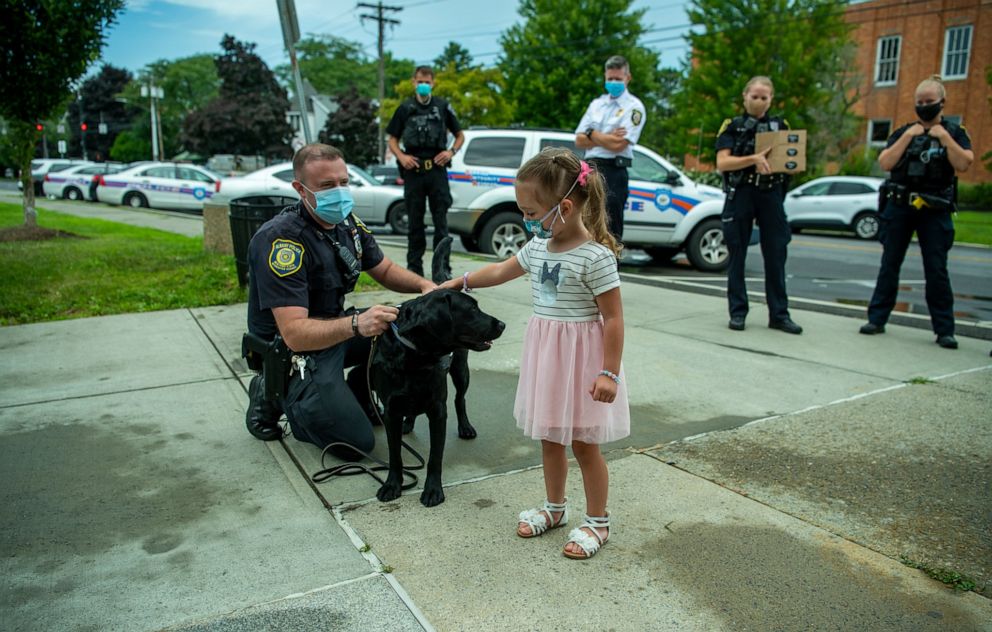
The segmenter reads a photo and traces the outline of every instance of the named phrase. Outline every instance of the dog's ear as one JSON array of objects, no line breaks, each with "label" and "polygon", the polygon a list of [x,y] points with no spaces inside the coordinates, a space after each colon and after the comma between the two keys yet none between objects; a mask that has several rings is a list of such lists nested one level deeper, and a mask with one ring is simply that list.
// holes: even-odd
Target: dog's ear
[{"label": "dog's ear", "polygon": [[397,326],[401,335],[408,338],[419,347],[428,348],[435,346],[439,343],[446,344],[452,335],[451,297],[459,293],[453,290],[436,290],[403,304]]},{"label": "dog's ear", "polygon": [[451,279],[449,262],[452,242],[452,238],[450,235],[443,238],[434,249],[432,259],[432,281],[436,284],[440,284]]}]

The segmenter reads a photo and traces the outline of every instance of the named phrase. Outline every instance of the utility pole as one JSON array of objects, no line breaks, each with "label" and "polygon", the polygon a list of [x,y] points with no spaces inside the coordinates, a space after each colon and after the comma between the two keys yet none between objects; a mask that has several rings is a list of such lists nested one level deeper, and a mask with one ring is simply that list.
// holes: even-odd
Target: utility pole
[{"label": "utility pole", "polygon": [[311,144],[315,139],[310,128],[302,80],[295,49],[295,44],[300,40],[300,33],[294,0],[276,0],[284,39],[284,44],[290,58],[292,72],[294,79],[297,102],[300,111],[301,125],[305,144]]},{"label": "utility pole", "polygon": [[384,73],[384,29],[386,24],[399,25],[400,21],[384,17],[384,11],[390,11],[397,12],[402,10],[402,7],[394,6],[384,6],[380,0],[376,5],[360,2],[357,6],[376,10],[376,15],[364,14],[359,17],[363,20],[370,19],[378,21],[378,91],[379,113],[378,153],[380,162],[385,162],[385,153],[383,127],[382,106],[384,99]]}]

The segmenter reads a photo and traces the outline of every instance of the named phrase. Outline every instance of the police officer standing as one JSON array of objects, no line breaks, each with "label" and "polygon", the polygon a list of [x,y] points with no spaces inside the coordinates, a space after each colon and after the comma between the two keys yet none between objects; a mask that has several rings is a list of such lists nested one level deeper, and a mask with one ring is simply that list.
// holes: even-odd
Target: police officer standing
[{"label": "police officer standing", "polygon": [[[422,259],[426,248],[425,225],[424,221],[427,201],[429,200],[434,232],[434,248],[448,235],[446,214],[452,202],[447,177],[447,167],[464,142],[464,136],[453,109],[447,101],[432,94],[434,83],[434,72],[428,65],[417,67],[412,80],[416,95],[400,104],[386,129],[389,139],[389,147],[398,160],[404,180],[404,198],[409,221],[407,268],[419,275],[423,274]],[[455,136],[452,146],[448,148],[448,131]]]},{"label": "police officer standing", "polygon": [[641,101],[629,92],[628,87],[631,77],[627,60],[619,55],[613,55],[605,63],[605,87],[607,93],[596,98],[589,105],[576,130],[576,147],[586,150],[585,157],[604,177],[607,193],[606,204],[609,230],[618,241],[622,241],[624,214],[628,193],[628,169],[631,165],[633,157],[632,146],[637,143],[645,122],[645,110]]},{"label": "police officer standing", "polygon": [[743,93],[745,115],[724,121],[716,140],[717,167],[723,174],[726,197],[722,218],[724,238],[729,252],[729,262],[727,288],[730,318],[728,326],[733,330],[744,330],[749,307],[745,283],[745,261],[754,221],[759,224],[761,249],[764,260],[765,292],[769,315],[768,327],[792,334],[802,334],[802,328],[792,321],[789,313],[785,279],[785,264],[791,231],[786,219],[783,204],[787,186],[787,175],[772,173],[766,157],[770,149],[755,154],[755,134],[761,132],[788,129],[788,123],[782,118],[767,116],[774,92],[771,79],[762,75],[749,79]]},{"label": "police officer standing", "polygon": [[[370,232],[351,212],[354,204],[348,185],[348,171],[341,151],[324,143],[302,146],[293,159],[294,187],[302,199],[262,226],[250,240],[248,258],[249,267],[248,330],[244,345],[266,358],[264,373],[251,379],[246,424],[250,433],[260,440],[275,440],[283,434],[277,420],[285,411],[294,436],[321,448],[339,440],[368,453],[374,445],[370,416],[372,409],[364,365],[370,354],[371,338],[384,332],[399,312],[396,307],[377,305],[362,311],[344,312],[344,297],[354,289],[361,270],[386,287],[399,292],[427,292],[436,286],[393,263],[381,250]],[[282,383],[289,376],[285,387],[266,393],[266,381]],[[332,450],[343,458],[358,458],[348,447]],[[268,362],[275,356],[286,360],[280,367]],[[347,378],[343,369],[357,366]]]},{"label": "police officer standing", "polygon": [[859,328],[861,334],[872,335],[884,333],[887,321],[896,301],[900,269],[914,231],[918,236],[926,282],[925,296],[937,345],[954,350],[959,346],[954,336],[953,295],[947,268],[947,255],[954,242],[954,227],[951,214],[955,209],[956,171],[967,171],[974,159],[969,136],[963,127],[943,119],[941,114],[945,101],[945,90],[939,76],[935,75],[919,84],[915,93],[915,109],[919,121],[901,127],[892,134],[879,157],[880,166],[891,173],[880,193],[880,223],[879,238],[884,248],[876,284],[868,309],[868,323]]}]

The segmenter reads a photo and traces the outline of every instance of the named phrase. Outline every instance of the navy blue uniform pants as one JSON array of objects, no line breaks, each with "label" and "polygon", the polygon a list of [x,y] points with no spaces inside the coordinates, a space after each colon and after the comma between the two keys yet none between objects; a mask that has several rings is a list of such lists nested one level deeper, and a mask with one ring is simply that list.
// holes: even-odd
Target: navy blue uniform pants
[{"label": "navy blue uniform pants", "polygon": [[787,246],[791,239],[791,230],[786,219],[784,210],[782,184],[767,190],[760,190],[755,185],[742,184],[737,188],[733,199],[725,203],[722,219],[724,237],[729,253],[729,262],[727,287],[730,317],[747,317],[749,306],[745,282],[745,261],[754,221],[758,222],[761,252],[764,260],[765,291],[770,322],[778,322],[789,318],[785,273]]},{"label": "navy blue uniform pants", "polygon": [[925,276],[925,298],[930,314],[933,331],[939,336],[954,334],[953,294],[947,268],[947,258],[954,239],[954,228],[952,219],[949,213],[921,211],[909,206],[889,203],[880,215],[879,239],[884,247],[876,285],[868,309],[868,321],[880,325],[885,325],[895,305],[898,291],[900,269],[915,231],[918,238]]},{"label": "navy blue uniform pants", "polygon": [[603,176],[606,190],[606,205],[608,224],[608,228],[618,242],[622,242],[624,218],[624,211],[629,192],[629,177],[627,167],[617,167],[611,159],[593,159],[589,160]]},{"label": "navy blue uniform pants", "polygon": [[[370,408],[366,367],[371,349],[371,338],[353,338],[328,349],[307,353],[307,366],[302,377],[297,369],[291,375],[283,405],[293,434],[298,440],[311,443],[322,449],[332,442],[343,442],[369,453],[375,445],[371,422],[366,411]],[[346,448],[331,449],[335,455],[348,460],[356,460],[361,456]],[[354,367],[346,380],[343,369]]]},{"label": "navy blue uniform pants", "polygon": [[447,213],[452,201],[447,176],[447,171],[444,167],[434,166],[428,170],[404,170],[404,197],[409,219],[409,227],[407,261],[407,268],[423,276],[423,257],[426,247],[425,216],[428,200],[434,229],[433,244],[434,248],[448,235],[447,220]]}]

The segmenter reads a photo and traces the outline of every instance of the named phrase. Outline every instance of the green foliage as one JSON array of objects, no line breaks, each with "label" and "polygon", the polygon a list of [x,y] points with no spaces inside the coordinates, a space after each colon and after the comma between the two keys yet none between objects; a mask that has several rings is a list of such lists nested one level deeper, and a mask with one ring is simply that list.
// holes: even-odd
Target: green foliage
[{"label": "green foliage", "polygon": [[851,149],[845,157],[838,171],[838,175],[859,176],[886,177],[878,163],[879,149],[859,145]]},{"label": "green foliage", "polygon": [[30,163],[35,145],[40,135],[35,126],[36,121],[52,118],[69,99],[72,85],[98,55],[103,43],[105,30],[114,22],[116,14],[123,8],[124,0],[75,0],[71,2],[56,0],[2,0],[0,7],[0,39],[3,43],[0,53],[0,115],[8,121],[8,133],[24,186],[24,221],[31,226],[36,222],[33,188],[30,182]]},{"label": "green foliage", "polygon": [[[454,65],[450,65],[443,69],[435,69],[435,82],[434,93],[450,102],[462,127],[478,126],[499,127],[509,125],[513,120],[512,103],[505,99],[503,75],[498,69],[485,69],[477,67],[466,70],[456,70]],[[396,84],[394,88],[397,98],[388,98],[384,100],[382,109],[384,121],[388,122],[402,101],[415,95],[412,81],[407,79]]]},{"label": "green foliage", "polygon": [[694,28],[688,37],[693,53],[684,63],[688,73],[681,91],[674,96],[675,112],[674,128],[681,133],[671,139],[671,152],[695,154],[701,145],[701,160],[715,162],[715,139],[723,121],[743,112],[741,95],[748,79],[755,75],[770,75],[775,85],[775,98],[770,112],[783,115],[794,129],[809,129],[807,163],[814,166],[828,159],[837,159],[848,151],[847,136],[854,136],[859,122],[849,110],[856,97],[857,76],[852,74],[854,49],[849,36],[854,27],[843,19],[846,4],[835,0],[746,0],[730,3],[719,0],[694,0],[687,12]]},{"label": "green foliage", "polygon": [[686,175],[698,184],[705,184],[717,187],[722,187],[723,181],[721,174],[716,171],[685,170]]},{"label": "green foliage", "polygon": [[921,570],[933,579],[937,580],[956,591],[970,591],[976,589],[976,582],[971,578],[951,569],[943,568],[935,568],[929,565],[909,559],[905,556],[901,556],[900,560],[903,564],[912,568]]},{"label": "green foliage", "polygon": [[126,130],[117,135],[113,145],[110,150],[110,159],[122,162],[131,162],[149,159],[152,153],[150,138],[147,134],[140,134],[136,131]]},{"label": "green foliage", "polygon": [[457,42],[450,41],[440,56],[434,59],[433,64],[435,71],[453,66],[453,69],[457,72],[461,72],[473,68],[473,59],[469,51]]},{"label": "green foliage", "polygon": [[[238,286],[233,257],[204,251],[202,238],[192,238],[151,229],[134,227],[101,220],[87,219],[46,211],[39,221],[40,226],[74,234],[79,237],[34,241],[0,242],[0,264],[6,272],[0,280],[0,295],[4,296],[0,310],[0,325],[5,325],[122,313],[237,303],[246,300],[246,291]],[[19,211],[15,205],[0,203],[0,227],[17,223]]]},{"label": "green foliage", "polygon": [[293,131],[285,117],[290,104],[285,90],[278,84],[273,73],[255,52],[255,44],[241,42],[226,34],[221,43],[223,53],[214,60],[221,83],[218,97],[187,116],[183,126],[183,141],[188,150],[205,155],[224,153],[247,155],[264,155],[268,157],[288,157],[292,154],[289,144]]},{"label": "green foliage", "polygon": [[[320,93],[336,97],[346,92],[350,86],[354,85],[362,97],[372,99],[378,96],[378,61],[365,53],[364,49],[360,44],[330,34],[315,34],[302,39],[297,43],[296,48],[301,75]],[[386,89],[400,81],[409,80],[412,76],[415,65],[412,60],[396,59],[387,51],[384,62]],[[290,67],[287,63],[276,68],[276,73],[283,85],[292,86],[294,82]]]},{"label": "green foliage", "polygon": [[378,124],[376,120],[376,110],[370,99],[360,96],[356,88],[352,85],[348,92],[338,96],[339,109],[328,118],[325,127],[319,134],[319,140],[339,147],[344,153],[349,162],[363,166],[378,162]]},{"label": "green foliage", "polygon": [[[137,109],[129,103],[118,101],[118,96],[132,80],[131,73],[125,69],[115,67],[104,63],[99,73],[85,80],[80,88],[77,98],[68,106],[69,156],[83,156],[82,141],[85,135],[86,157],[93,160],[105,160],[109,158],[111,148],[118,134],[130,127],[130,122],[137,114]],[[107,134],[99,134],[99,125],[102,121],[107,127]],[[84,132],[79,127],[84,121],[89,129]]]},{"label": "green foliage", "polygon": [[627,58],[632,76],[629,90],[643,101],[647,109],[645,133],[660,121],[656,104],[665,99],[658,76],[659,57],[657,53],[637,43],[644,32],[641,22],[646,9],[631,10],[632,0],[521,0],[519,12],[524,22],[508,29],[500,39],[503,52],[498,64],[506,80],[505,98],[515,106],[515,121],[527,126],[575,129],[591,100],[604,92],[604,63],[609,56],[619,54]]},{"label": "green foliage", "polygon": [[992,211],[992,183],[971,184],[960,183],[958,189],[958,202],[961,206],[978,209],[986,211]]}]

